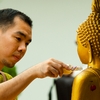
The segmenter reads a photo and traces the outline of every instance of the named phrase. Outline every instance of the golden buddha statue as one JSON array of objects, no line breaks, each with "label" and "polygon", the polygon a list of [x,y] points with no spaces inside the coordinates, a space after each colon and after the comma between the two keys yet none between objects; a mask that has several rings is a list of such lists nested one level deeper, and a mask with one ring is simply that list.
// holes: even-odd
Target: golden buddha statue
[{"label": "golden buddha statue", "polygon": [[80,59],[83,64],[87,64],[87,68],[77,75],[74,79],[73,85],[72,88],[72,96],[71,100],[100,100],[100,0],[93,0],[92,3],[92,8],[91,6],[92,11],[88,17],[79,27],[77,31],[77,48],[78,54]]}]

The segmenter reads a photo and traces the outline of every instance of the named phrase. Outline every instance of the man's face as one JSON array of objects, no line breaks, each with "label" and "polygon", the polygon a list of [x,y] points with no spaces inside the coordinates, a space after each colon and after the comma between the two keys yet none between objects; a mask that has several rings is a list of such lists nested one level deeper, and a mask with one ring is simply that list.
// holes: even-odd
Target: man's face
[{"label": "man's face", "polygon": [[17,62],[23,57],[27,49],[28,44],[31,42],[32,32],[31,27],[23,21],[18,17],[15,17],[14,21],[14,25],[10,27],[5,31],[2,31],[2,29],[0,29],[0,68],[2,68],[4,66],[13,67],[15,64]]}]

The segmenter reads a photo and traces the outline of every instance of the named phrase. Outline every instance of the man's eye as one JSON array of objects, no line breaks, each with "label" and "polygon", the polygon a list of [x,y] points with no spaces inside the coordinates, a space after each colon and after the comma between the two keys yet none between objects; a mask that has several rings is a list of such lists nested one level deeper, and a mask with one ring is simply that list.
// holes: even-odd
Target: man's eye
[{"label": "man's eye", "polygon": [[19,41],[21,41],[21,38],[17,37],[15,38]]},{"label": "man's eye", "polygon": [[28,44],[30,43],[26,43],[26,46],[30,45]]}]

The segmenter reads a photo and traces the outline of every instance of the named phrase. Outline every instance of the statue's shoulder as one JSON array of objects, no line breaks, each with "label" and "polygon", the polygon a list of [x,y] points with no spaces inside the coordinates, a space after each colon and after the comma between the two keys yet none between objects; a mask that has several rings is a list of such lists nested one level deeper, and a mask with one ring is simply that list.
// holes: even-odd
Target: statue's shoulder
[{"label": "statue's shoulder", "polygon": [[[96,87],[98,87],[98,89],[100,90],[100,70],[99,69],[88,68],[82,71],[81,73],[80,73],[74,78],[74,82],[73,81],[74,85],[79,85],[79,87],[78,88],[80,88],[80,89],[83,88],[84,85],[86,86],[84,88],[88,88],[90,86],[90,87],[95,84]],[[99,92],[100,92],[100,91]]]},{"label": "statue's shoulder", "polygon": [[[84,70],[80,73],[74,78],[73,87],[72,96],[72,100],[100,100],[100,93],[99,95],[100,91],[100,70],[98,69],[97,69],[88,68]],[[77,96],[76,94],[77,92]]]},{"label": "statue's shoulder", "polygon": [[[79,82],[80,80],[81,83],[86,81],[87,82],[91,81],[92,80],[100,80],[100,71],[98,70],[96,70],[91,68],[87,68],[84,70],[76,76],[74,80]],[[83,82],[83,80],[84,80],[84,81]]]}]

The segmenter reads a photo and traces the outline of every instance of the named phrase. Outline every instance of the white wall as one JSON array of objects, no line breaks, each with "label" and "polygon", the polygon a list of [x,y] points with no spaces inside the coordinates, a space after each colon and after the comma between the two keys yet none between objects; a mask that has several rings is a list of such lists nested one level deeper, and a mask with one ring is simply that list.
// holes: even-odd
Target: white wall
[{"label": "white wall", "polygon": [[[17,9],[24,12],[32,18],[33,22],[33,39],[31,44],[25,56],[20,62],[16,64],[18,72],[19,73],[20,73],[25,70],[31,66],[36,64],[47,59],[52,57],[62,61],[69,64],[82,66],[82,65],[78,57],[75,42],[74,44],[76,37],[76,31],[80,23],[81,23],[87,18],[91,11],[91,4],[92,0],[0,0],[0,9],[3,8],[8,8],[8,7],[12,8]],[[47,78],[43,79],[37,79],[32,82],[23,92],[19,97],[19,100],[48,100],[48,92],[53,81],[52,80],[54,79],[50,78]],[[56,95],[54,92],[53,96],[54,100],[56,100]]]}]

